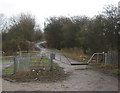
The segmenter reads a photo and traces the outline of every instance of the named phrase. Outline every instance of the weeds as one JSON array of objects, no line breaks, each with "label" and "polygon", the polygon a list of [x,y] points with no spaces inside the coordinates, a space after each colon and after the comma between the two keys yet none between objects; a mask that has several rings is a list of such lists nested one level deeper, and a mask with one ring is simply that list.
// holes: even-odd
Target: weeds
[{"label": "weeds", "polygon": [[93,67],[90,69],[97,71],[95,70],[100,71],[102,71],[108,73],[115,74],[116,75],[120,74],[120,70],[117,66],[108,64],[92,64],[91,66]]},{"label": "weeds", "polygon": [[61,53],[75,60],[82,62],[87,62],[89,57],[83,53],[83,51],[79,48],[68,48],[70,49],[64,48],[66,49],[59,50],[55,49],[54,51]]}]

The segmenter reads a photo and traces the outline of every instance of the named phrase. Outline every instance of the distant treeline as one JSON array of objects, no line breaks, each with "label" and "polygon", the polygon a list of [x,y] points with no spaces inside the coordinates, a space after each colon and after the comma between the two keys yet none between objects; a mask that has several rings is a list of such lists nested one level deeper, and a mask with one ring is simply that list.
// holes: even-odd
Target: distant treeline
[{"label": "distant treeline", "polygon": [[101,52],[111,50],[117,50],[118,46],[118,26],[117,22],[118,20],[117,11],[117,7],[116,7],[112,5],[108,5],[108,6],[104,8],[104,10],[101,14],[97,15],[92,18],[86,17],[87,16],[82,16],[64,17],[65,16],[59,17],[52,17],[48,18],[45,24],[44,32],[45,38],[47,42],[48,47],[59,49],[64,48],[71,48],[78,47],[84,50],[85,53]]},{"label": "distant treeline", "polygon": [[41,40],[42,38],[42,33],[39,27],[37,27],[37,25],[35,21],[35,18],[31,16],[33,15],[28,14],[20,14],[19,16],[12,18],[10,18],[8,23],[7,24],[8,26],[3,30],[2,31],[2,51],[3,51],[7,54],[5,55],[10,55],[16,53],[18,51],[25,51],[34,50],[35,46],[34,48],[34,43]]},{"label": "distant treeline", "polygon": [[107,5],[109,6],[105,7],[103,13],[102,13],[91,18],[85,16],[81,16],[65,17],[64,16],[60,17],[51,17],[46,20],[44,26],[44,34],[41,30],[36,23],[35,19],[32,15],[28,14],[22,14],[15,17],[13,17],[6,21],[6,19],[3,14],[2,16],[0,13],[0,31],[2,32],[0,35],[2,34],[2,51],[3,51],[7,54],[5,55],[10,55],[17,52],[18,51],[25,51],[34,50],[34,46],[35,42],[37,42],[43,39],[44,37],[47,42],[47,46],[53,48],[59,49],[66,48],[73,48],[75,47],[80,48],[86,53],[101,52],[111,50],[117,50],[118,48],[118,29],[120,29],[117,24],[118,20],[120,20],[117,14],[117,7],[116,7],[112,5]]}]

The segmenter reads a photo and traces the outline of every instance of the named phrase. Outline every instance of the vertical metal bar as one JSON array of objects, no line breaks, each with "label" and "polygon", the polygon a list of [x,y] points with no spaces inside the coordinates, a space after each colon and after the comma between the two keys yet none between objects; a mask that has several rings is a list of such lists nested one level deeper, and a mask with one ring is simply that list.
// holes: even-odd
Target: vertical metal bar
[{"label": "vertical metal bar", "polygon": [[53,67],[52,65],[53,61],[53,57],[52,56],[53,54],[51,52],[50,57],[50,71],[52,71]]},{"label": "vertical metal bar", "polygon": [[101,63],[105,64],[105,54],[104,52],[102,58],[103,56],[103,62]]},{"label": "vertical metal bar", "polygon": [[105,64],[107,64],[107,53],[105,53]]},{"label": "vertical metal bar", "polygon": [[98,62],[99,60],[99,54],[97,54],[97,63],[100,63]]},{"label": "vertical metal bar", "polygon": [[29,67],[30,57],[30,53],[28,53],[27,57],[28,55],[28,58],[27,61],[28,59],[27,64],[27,69],[29,72]]},{"label": "vertical metal bar", "polygon": [[17,67],[16,58],[15,57],[13,58],[14,62],[14,75],[17,71]]},{"label": "vertical metal bar", "polygon": [[17,56],[17,62],[16,60],[17,64],[17,71],[19,71],[20,67],[21,60],[20,56]]},{"label": "vertical metal bar", "polygon": [[26,52],[25,57],[25,59],[24,57],[23,64],[25,61],[25,73],[28,69],[28,54]]}]

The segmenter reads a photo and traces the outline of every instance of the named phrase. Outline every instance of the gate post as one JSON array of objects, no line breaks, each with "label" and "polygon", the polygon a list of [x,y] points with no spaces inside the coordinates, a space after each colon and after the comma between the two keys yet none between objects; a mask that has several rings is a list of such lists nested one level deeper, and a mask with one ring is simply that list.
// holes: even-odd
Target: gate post
[{"label": "gate post", "polygon": [[107,53],[105,53],[105,64],[107,64]]},{"label": "gate post", "polygon": [[53,53],[51,53],[50,56],[50,71],[52,71],[53,67],[52,65],[53,61]]},{"label": "gate post", "polygon": [[97,54],[97,63],[99,63],[99,54]]},{"label": "gate post", "polygon": [[15,62],[17,62],[15,57],[13,58],[14,62],[14,75],[17,71],[17,63]]}]

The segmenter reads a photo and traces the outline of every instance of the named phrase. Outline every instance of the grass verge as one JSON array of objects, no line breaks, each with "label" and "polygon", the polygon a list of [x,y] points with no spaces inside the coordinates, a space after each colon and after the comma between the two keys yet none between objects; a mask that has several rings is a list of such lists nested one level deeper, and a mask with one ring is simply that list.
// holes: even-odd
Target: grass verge
[{"label": "grass verge", "polygon": [[120,74],[120,69],[116,66],[108,64],[93,64],[91,65],[92,67],[93,68],[89,68],[96,71],[100,71],[105,73],[108,74],[115,75],[115,76],[119,74]]},{"label": "grass verge", "polygon": [[[98,71],[102,71],[103,72],[117,75],[120,74],[120,69],[117,69],[119,68],[113,65],[105,64],[101,64],[93,63],[93,65],[90,65],[93,67],[91,68],[90,69]],[[83,58],[85,57],[80,57],[76,55],[75,54],[75,53],[72,53],[75,51],[70,52],[69,49],[66,53],[66,50],[62,49],[64,50],[60,50],[54,49],[54,51],[61,53],[77,61],[83,62],[87,62],[88,61],[88,57]],[[79,52],[78,54],[80,55]],[[77,54],[78,53],[76,53],[76,54]]]},{"label": "grass verge", "polygon": [[7,75],[8,76],[14,73],[14,65],[13,64],[11,65],[10,66],[3,69],[2,71],[3,75]]},{"label": "grass verge", "polygon": [[13,60],[13,57],[5,57],[7,58],[2,58],[2,60]]},{"label": "grass verge", "polygon": [[66,50],[63,49],[61,50],[54,49],[54,51],[55,51],[62,54],[67,56],[72,59],[80,62],[87,62],[89,58],[88,57],[84,55],[79,53],[79,49],[77,52],[73,50],[74,51]]}]

